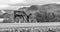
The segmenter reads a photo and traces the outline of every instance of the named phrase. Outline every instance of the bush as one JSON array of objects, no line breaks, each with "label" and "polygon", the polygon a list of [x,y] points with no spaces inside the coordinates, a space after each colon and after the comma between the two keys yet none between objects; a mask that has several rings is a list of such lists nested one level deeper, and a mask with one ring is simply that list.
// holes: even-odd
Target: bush
[{"label": "bush", "polygon": [[60,20],[60,18],[57,16],[55,15],[57,14],[51,13],[44,12],[43,14],[41,13],[36,13],[36,18],[37,22],[59,22]]}]

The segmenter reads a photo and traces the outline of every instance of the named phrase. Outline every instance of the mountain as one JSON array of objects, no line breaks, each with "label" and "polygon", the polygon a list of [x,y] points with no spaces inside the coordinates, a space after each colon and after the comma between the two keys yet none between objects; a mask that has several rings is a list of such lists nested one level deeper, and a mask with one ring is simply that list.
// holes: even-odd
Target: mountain
[{"label": "mountain", "polygon": [[54,21],[59,22],[60,20],[60,4],[52,3],[53,4],[49,4],[39,5],[32,5],[29,7],[24,7],[21,9],[19,9],[23,11],[24,8],[26,12],[27,11],[30,11],[26,14],[29,14],[31,11],[32,15],[35,15],[33,16],[32,17],[32,18],[37,20],[37,22],[50,22],[48,21],[52,22],[56,22]]},{"label": "mountain", "polygon": [[59,13],[58,11],[60,11],[60,4],[53,3],[51,4],[40,5],[32,5],[29,9],[28,7],[28,11],[32,10],[31,11],[35,10],[44,11],[50,12]]}]

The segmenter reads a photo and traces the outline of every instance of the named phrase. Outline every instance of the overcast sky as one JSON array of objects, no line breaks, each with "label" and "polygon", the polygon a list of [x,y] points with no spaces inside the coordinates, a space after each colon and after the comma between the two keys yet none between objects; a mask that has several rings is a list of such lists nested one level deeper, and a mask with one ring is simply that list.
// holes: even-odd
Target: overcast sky
[{"label": "overcast sky", "polygon": [[8,7],[10,7],[10,8],[16,5],[16,6],[20,5],[24,5],[22,4],[27,5],[30,4],[28,5],[37,4],[42,4],[53,3],[51,2],[55,3],[59,3],[60,1],[60,0],[0,0],[0,9],[4,9]]}]

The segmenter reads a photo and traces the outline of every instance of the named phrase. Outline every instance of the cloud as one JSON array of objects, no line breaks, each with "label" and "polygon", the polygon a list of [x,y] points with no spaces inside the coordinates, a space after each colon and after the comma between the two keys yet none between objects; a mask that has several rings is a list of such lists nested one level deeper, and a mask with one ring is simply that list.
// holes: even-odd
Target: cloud
[{"label": "cloud", "polygon": [[27,4],[33,4],[31,5],[36,4],[42,4],[53,3],[60,3],[60,0],[26,0]]},{"label": "cloud", "polygon": [[27,1],[25,0],[0,0],[0,4],[12,4],[21,3],[25,3]]},{"label": "cloud", "polygon": [[9,2],[9,0],[0,0],[0,4],[8,4]]},{"label": "cloud", "polygon": [[60,0],[0,0],[0,9],[13,6],[17,5],[15,6],[26,5],[24,6],[28,5],[39,4],[43,4],[54,3],[60,3]]},{"label": "cloud", "polygon": [[[60,0],[19,0],[18,2],[18,0],[14,3],[16,4],[10,4],[13,6],[22,6],[26,5],[24,6],[29,5],[36,5],[40,4],[40,5],[44,4],[53,3],[60,3]],[[20,3],[20,1],[21,1],[21,2]],[[11,3],[12,3],[12,2],[11,1]]]},{"label": "cloud", "polygon": [[26,1],[24,0],[0,0],[0,9],[5,9],[3,8],[12,7],[9,5],[20,3],[18,4],[26,3]]},{"label": "cloud", "polygon": [[10,0],[10,3],[12,4],[21,3],[19,4],[26,3],[26,0]]},{"label": "cloud", "polygon": [[9,7],[9,5],[1,4],[0,7],[0,9],[3,9]]}]

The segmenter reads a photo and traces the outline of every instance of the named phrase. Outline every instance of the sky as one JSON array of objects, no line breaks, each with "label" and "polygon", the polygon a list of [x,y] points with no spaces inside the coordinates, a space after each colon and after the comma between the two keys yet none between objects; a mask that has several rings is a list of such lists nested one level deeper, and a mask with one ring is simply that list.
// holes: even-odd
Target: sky
[{"label": "sky", "polygon": [[19,3],[20,4],[25,3],[25,0],[0,0],[0,9],[4,9],[5,8],[13,6],[12,5],[12,4],[16,4]]},{"label": "sky", "polygon": [[14,6],[19,6],[28,5],[39,4],[43,4],[54,3],[60,3],[60,0],[0,0],[0,9],[4,9],[9,8],[9,9],[12,8],[12,9],[16,7]]}]

